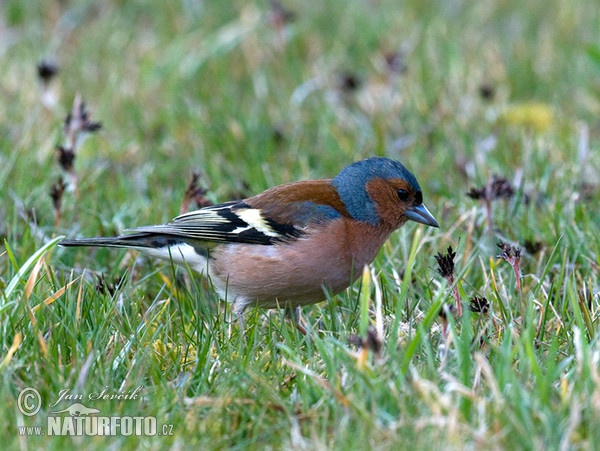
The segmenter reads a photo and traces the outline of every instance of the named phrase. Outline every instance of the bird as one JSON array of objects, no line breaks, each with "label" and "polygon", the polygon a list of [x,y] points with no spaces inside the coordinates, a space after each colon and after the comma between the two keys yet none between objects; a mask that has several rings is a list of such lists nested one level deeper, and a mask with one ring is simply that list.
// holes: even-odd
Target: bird
[{"label": "bird", "polygon": [[188,267],[210,279],[220,298],[231,303],[234,314],[240,317],[249,306],[293,309],[325,300],[327,294],[336,295],[348,287],[362,274],[363,266],[371,264],[390,235],[409,220],[436,228],[440,226],[423,202],[423,194],[417,179],[401,162],[383,157],[370,157],[345,166],[335,178],[297,181],[276,186],[254,196],[207,207],[185,213],[164,224],[145,226],[125,230],[123,236],[65,239],[58,243],[62,246],[85,246],[135,249],[147,255]]}]

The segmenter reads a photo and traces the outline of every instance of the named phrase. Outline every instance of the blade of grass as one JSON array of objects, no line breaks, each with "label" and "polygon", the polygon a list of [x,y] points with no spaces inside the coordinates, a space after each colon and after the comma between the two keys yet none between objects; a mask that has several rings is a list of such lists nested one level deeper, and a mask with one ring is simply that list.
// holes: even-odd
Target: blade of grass
[{"label": "blade of grass", "polygon": [[[11,298],[17,286],[23,279],[30,269],[51,249],[60,241],[63,239],[63,236],[57,236],[39,249],[31,256],[27,260],[19,269],[7,286],[4,292],[3,302],[0,306],[0,311],[2,311],[6,308],[8,303],[11,302]],[[14,260],[14,256],[9,246],[8,242],[5,241],[5,246],[10,256],[13,256],[10,260]]]}]

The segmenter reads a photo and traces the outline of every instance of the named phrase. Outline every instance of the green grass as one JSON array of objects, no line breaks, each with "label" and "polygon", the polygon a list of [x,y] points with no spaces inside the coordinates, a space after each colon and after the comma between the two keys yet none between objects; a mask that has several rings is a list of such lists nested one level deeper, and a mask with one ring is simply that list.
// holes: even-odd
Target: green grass
[{"label": "green grass", "polygon": [[[231,449],[594,449],[600,441],[599,239],[600,163],[600,9],[595,1],[463,2],[406,1],[284,2],[296,17],[282,29],[272,24],[269,2],[31,1],[6,0],[0,8],[0,96],[0,235],[5,249],[0,250],[0,366],[1,438],[7,448],[113,447]],[[199,169],[210,200],[224,201],[293,180],[334,176],[345,164],[375,154],[400,159],[419,177],[427,205],[441,224],[439,231],[409,224],[390,238],[365,278],[344,293],[302,310],[310,334],[302,337],[281,312],[249,311],[242,329],[206,283],[182,270],[123,251],[62,249],[49,242],[56,237],[109,235],[133,226],[164,222],[178,214],[191,170]],[[172,427],[173,435],[145,437],[117,435],[109,437],[20,437],[16,426],[45,425],[48,414],[71,403],[49,406],[65,388],[105,416],[148,416]],[[64,173],[56,161],[55,146],[64,142],[62,123],[78,92],[101,129],[78,147],[74,167],[78,189],[64,193],[58,218],[48,193]],[[487,314],[466,311],[461,319],[450,318],[447,335],[439,314],[442,304],[452,305],[451,286],[438,274],[435,254],[455,248],[456,285],[465,307],[472,296],[486,297],[491,307]],[[484,186],[493,174],[509,179],[516,193],[510,198],[493,202],[492,229],[487,228],[484,204],[465,195],[470,189]],[[500,239],[523,248],[521,290],[510,265],[497,257]],[[50,86],[57,103],[48,105],[35,66],[44,58],[55,62],[61,70]],[[383,333],[381,354],[361,353],[348,339],[365,334],[368,325]],[[40,391],[41,411],[30,417],[18,411],[19,393],[28,386]],[[138,399],[88,400],[91,393],[130,393],[141,386]],[[383,56],[398,52],[399,64],[390,69]]]}]

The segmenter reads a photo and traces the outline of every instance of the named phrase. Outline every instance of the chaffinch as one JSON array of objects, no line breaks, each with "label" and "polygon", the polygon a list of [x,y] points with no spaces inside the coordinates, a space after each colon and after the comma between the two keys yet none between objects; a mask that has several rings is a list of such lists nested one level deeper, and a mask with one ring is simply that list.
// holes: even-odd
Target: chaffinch
[{"label": "chaffinch", "polygon": [[246,307],[256,305],[264,308],[295,307],[322,301],[325,297],[325,290],[332,294],[340,293],[361,275],[363,266],[371,263],[391,233],[410,220],[434,227],[440,227],[423,203],[422,191],[415,177],[398,161],[375,157],[356,162],[343,169],[335,178],[294,182],[274,187],[250,198],[207,207],[180,215],[169,223],[131,229],[121,236],[62,240],[61,246],[98,246],[132,248],[149,255],[189,267],[209,277],[220,296],[233,304],[234,314],[241,315]]}]

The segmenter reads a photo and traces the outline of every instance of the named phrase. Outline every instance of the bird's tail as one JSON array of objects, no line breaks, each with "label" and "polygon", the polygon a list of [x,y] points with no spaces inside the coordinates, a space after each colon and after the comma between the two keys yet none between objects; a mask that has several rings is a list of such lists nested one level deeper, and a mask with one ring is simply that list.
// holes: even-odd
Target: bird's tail
[{"label": "bird's tail", "polygon": [[168,236],[155,233],[136,233],[136,234],[117,236],[119,237],[103,237],[72,239],[66,239],[61,241],[58,245],[68,247],[106,247],[129,248],[160,248],[174,244],[181,241],[172,236]]}]

